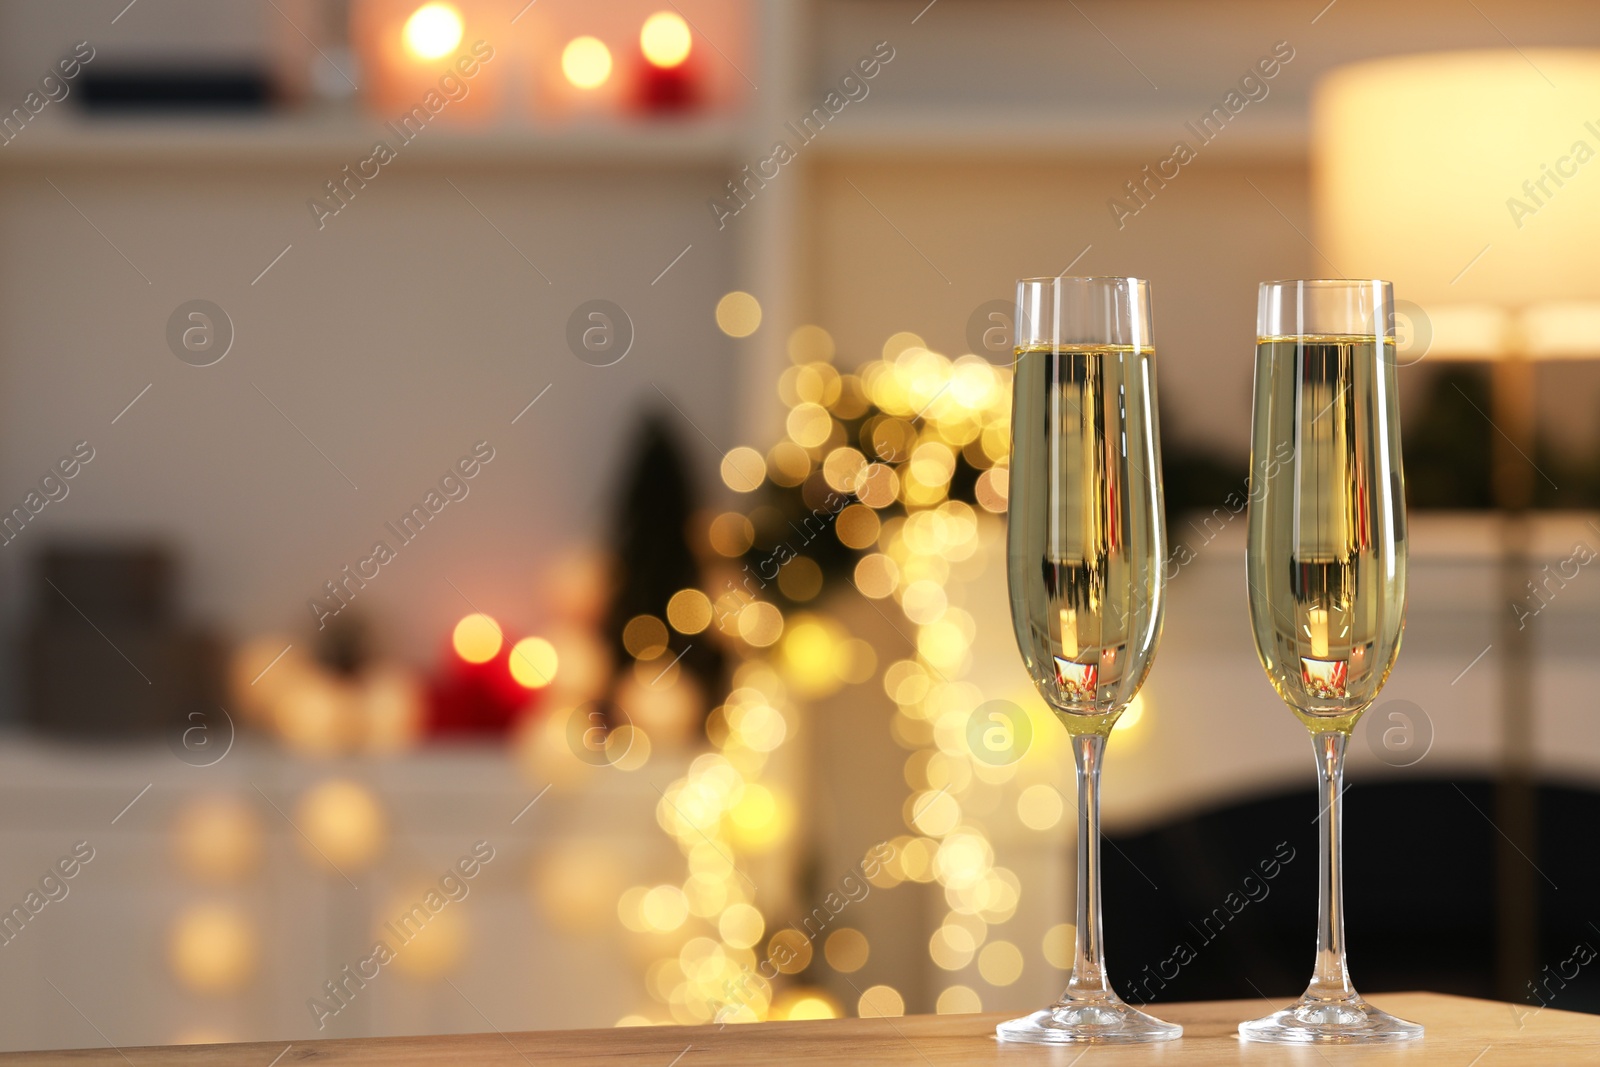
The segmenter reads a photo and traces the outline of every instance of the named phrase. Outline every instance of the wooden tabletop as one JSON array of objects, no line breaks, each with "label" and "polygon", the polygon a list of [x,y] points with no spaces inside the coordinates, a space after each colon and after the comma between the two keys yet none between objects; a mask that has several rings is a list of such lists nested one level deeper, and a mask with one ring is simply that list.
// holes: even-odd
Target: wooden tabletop
[{"label": "wooden tabletop", "polygon": [[[298,1064],[427,1067],[466,1065],[497,1067],[582,1063],[626,1067],[721,1067],[725,1065],[834,1065],[901,1064],[925,1067],[952,1065],[1071,1065],[1085,1046],[1051,1048],[997,1044],[993,1027],[1009,1013],[689,1027],[661,1027],[365,1039],[15,1053],[0,1055],[0,1064],[67,1065],[218,1067],[293,1067]],[[1158,1016],[1184,1025],[1184,1038],[1165,1044],[1093,1047],[1088,1066],[1139,1064],[1336,1067],[1361,1061],[1449,1067],[1556,1067],[1600,1062],[1600,1017],[1426,993],[1398,993],[1371,998],[1379,1007],[1427,1026],[1421,1042],[1385,1046],[1300,1048],[1241,1043],[1235,1030],[1240,1021],[1267,1013],[1263,1000],[1153,1005]]]}]

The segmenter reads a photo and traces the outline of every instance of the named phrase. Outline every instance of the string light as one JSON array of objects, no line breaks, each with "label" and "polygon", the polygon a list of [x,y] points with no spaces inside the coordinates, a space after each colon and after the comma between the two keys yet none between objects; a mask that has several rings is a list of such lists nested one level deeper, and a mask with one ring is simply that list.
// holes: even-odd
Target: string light
[{"label": "string light", "polygon": [[[927,943],[931,960],[946,971],[975,967],[987,986],[1013,985],[1025,973],[1025,953],[1013,941],[989,939],[989,930],[1016,915],[1021,881],[996,861],[995,848],[979,819],[1013,809],[1020,824],[1044,832],[1063,820],[1064,763],[1043,706],[1028,711],[1039,718],[1032,750],[1001,766],[973,756],[965,735],[966,720],[983,695],[966,677],[977,623],[951,596],[951,583],[976,577],[1002,533],[1008,494],[1010,371],[972,355],[950,360],[910,331],[891,335],[877,358],[846,374],[834,367],[835,340],[818,326],[801,326],[787,338],[792,365],[781,374],[777,390],[786,407],[785,438],[765,452],[737,447],[723,464],[723,481],[746,493],[768,480],[813,501],[830,492],[855,498],[832,517],[832,537],[861,556],[849,578],[861,593],[904,617],[916,653],[883,666],[880,684],[897,707],[890,734],[908,750],[905,834],[893,839],[894,858],[877,866],[869,880],[882,889],[909,882],[937,885],[949,911]],[[679,634],[715,630],[741,658],[730,693],[706,720],[712,748],[664,791],[656,819],[684,854],[690,875],[680,886],[635,887],[622,894],[617,916],[628,929],[679,938],[679,954],[651,965],[646,986],[675,1022],[835,1016],[842,1010],[827,994],[802,986],[777,993],[763,981],[741,1003],[728,1003],[723,982],[760,957],[792,976],[820,961],[841,974],[858,971],[868,958],[866,937],[844,928],[815,944],[792,927],[772,928],[742,871],[747,857],[786,841],[794,822],[794,799],[760,779],[767,762],[789,738],[789,699],[811,699],[879,676],[876,652],[827,613],[786,612],[769,599],[704,594],[687,588],[660,609]],[[755,544],[756,530],[782,526],[781,511],[759,503],[746,513],[726,512],[707,524],[707,542],[718,555],[737,560]],[[746,336],[760,326],[760,305],[750,294],[733,292],[718,302],[716,322],[729,336]],[[820,592],[821,571],[804,555],[783,564],[776,587],[791,603],[809,601]],[[624,644],[643,660],[666,652],[667,629],[651,615],[625,629]],[[851,1007],[859,1015],[902,1014],[904,997],[888,986],[872,986]],[[953,984],[937,997],[940,1013],[982,1011],[982,997],[969,984]],[[1061,957],[1063,927],[1056,927],[1040,946],[1053,967]]]}]

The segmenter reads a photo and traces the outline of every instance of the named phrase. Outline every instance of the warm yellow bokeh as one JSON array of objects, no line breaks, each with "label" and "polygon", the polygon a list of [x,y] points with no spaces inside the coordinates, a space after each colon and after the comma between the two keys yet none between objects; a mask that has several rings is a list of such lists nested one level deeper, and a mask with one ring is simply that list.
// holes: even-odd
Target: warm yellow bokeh
[{"label": "warm yellow bokeh", "polygon": [[684,589],[674,594],[668,602],[666,613],[669,624],[680,633],[693,635],[702,632],[710,625],[713,615],[712,605],[709,598],[698,589]]},{"label": "warm yellow bokeh", "polygon": [[381,854],[387,841],[387,821],[377,799],[364,786],[348,780],[332,779],[312,787],[304,793],[294,811],[294,822],[309,858],[325,860],[346,876],[367,866]]},{"label": "warm yellow bokeh", "polygon": [[762,309],[757,299],[748,292],[736,290],[724,295],[716,305],[715,316],[718,327],[728,336],[742,338],[753,334],[760,326],[762,319]]},{"label": "warm yellow bokeh", "polygon": [[1023,825],[1035,830],[1047,830],[1059,824],[1064,811],[1064,800],[1060,791],[1049,783],[1036,783],[1023,789],[1017,798],[1016,807],[1018,816]]},{"label": "warm yellow bokeh", "polygon": [[941,992],[936,1004],[936,1013],[941,1014],[956,1014],[977,1013],[983,1010],[981,999],[975,991],[965,985],[956,985],[947,988]]},{"label": "warm yellow bokeh", "polygon": [[841,973],[852,973],[861,969],[866,963],[870,955],[870,946],[867,937],[855,928],[843,927],[830,933],[824,943],[824,955],[830,967]]},{"label": "warm yellow bokeh", "polygon": [[783,632],[784,618],[778,608],[768,602],[755,602],[747,605],[738,615],[738,632],[745,641],[756,647],[767,647],[776,642]]},{"label": "warm yellow bokeh", "polygon": [[1139,725],[1147,711],[1147,703],[1143,692],[1135,695],[1118,718],[1113,728],[1115,732],[1128,733],[1133,732]]},{"label": "warm yellow bokeh", "polygon": [[183,912],[174,923],[169,935],[168,960],[174,974],[185,987],[197,993],[218,994],[234,992],[247,983],[254,975],[258,953],[258,938],[253,924],[243,912],[229,905],[207,904],[192,907]]},{"label": "warm yellow bokeh", "polygon": [[886,1018],[899,1017],[905,1014],[904,1000],[900,993],[891,986],[879,984],[869,987],[862,992],[858,1000],[857,1009],[858,1016],[864,1018]]},{"label": "warm yellow bokeh", "polygon": [[[374,937],[387,943],[395,955],[390,965],[401,974],[413,979],[433,979],[451,972],[459,966],[468,948],[468,915],[461,903],[449,901],[432,886],[419,882],[412,892],[390,896],[380,914],[385,918],[373,932]],[[434,894],[431,902],[427,899],[430,889]],[[429,907],[430,903],[440,908],[436,912]]]},{"label": "warm yellow bokeh", "polygon": [[457,654],[470,663],[483,663],[495,658],[503,643],[503,634],[497,622],[490,616],[480,613],[473,613],[464,617],[456,624],[452,636],[452,644]]},{"label": "warm yellow bokeh", "polygon": [[569,42],[562,51],[561,64],[563,74],[572,85],[585,90],[597,88],[605,83],[611,75],[613,63],[610,51],[603,42],[592,36],[581,36]]},{"label": "warm yellow bokeh", "polygon": [[253,808],[241,799],[225,796],[206,796],[189,803],[179,815],[173,833],[176,857],[185,874],[199,881],[214,884],[229,884],[238,882],[256,870],[259,864],[262,850],[262,826]]},{"label": "warm yellow bokeh", "polygon": [[407,20],[403,28],[402,37],[407,50],[416,58],[423,60],[434,60],[446,56],[457,47],[463,37],[464,25],[461,13],[452,3],[430,2],[419,7]]},{"label": "warm yellow bokeh", "polygon": [[984,946],[978,956],[979,972],[987,983],[1001,987],[1013,984],[1022,974],[1024,963],[1021,951],[1009,941],[995,941]]},{"label": "warm yellow bokeh", "polygon": [[519,641],[513,646],[510,656],[510,670],[514,679],[525,688],[536,689],[549,685],[557,675],[559,663],[556,649],[550,641],[540,637],[529,637]]},{"label": "warm yellow bokeh", "polygon": [[637,659],[648,660],[658,656],[666,650],[669,640],[667,627],[660,619],[652,615],[639,615],[630,620],[624,627],[622,638],[626,651]]},{"label": "warm yellow bokeh", "polygon": [[558,928],[585,933],[603,931],[614,913],[615,903],[623,885],[623,864],[620,848],[595,842],[570,841],[550,844],[546,854],[533,869],[531,881],[534,898],[544,913]]},{"label": "warm yellow bokeh", "polygon": [[1073,966],[1076,942],[1076,927],[1069,923],[1062,923],[1051,927],[1045,934],[1042,940],[1042,950],[1047,962],[1053,967],[1063,970],[1068,970]]},{"label": "warm yellow bokeh", "polygon": [[646,59],[653,65],[663,68],[670,68],[682,64],[689,56],[693,44],[689,27],[683,18],[675,12],[661,11],[650,15],[642,25],[640,37],[641,49]]},{"label": "warm yellow bokeh", "polygon": [[738,557],[751,547],[754,537],[753,524],[744,515],[733,512],[719,514],[710,524],[708,530],[708,538],[714,551],[725,557]]},{"label": "warm yellow bokeh", "polygon": [[724,942],[733,947],[747,949],[759,943],[765,931],[765,922],[761,913],[753,906],[740,902],[729,906],[723,911],[718,921],[718,930]]},{"label": "warm yellow bokeh", "polygon": [[828,995],[818,990],[798,990],[773,1006],[772,1018],[791,1021],[831,1019],[839,1017],[838,1007]]},{"label": "warm yellow bokeh", "polygon": [[833,359],[835,352],[835,343],[828,331],[818,325],[808,324],[803,325],[792,332],[787,343],[787,351],[792,361],[797,365],[815,362],[827,362]]},{"label": "warm yellow bokeh", "polygon": [[731,450],[724,456],[720,468],[721,477],[725,485],[737,492],[752,492],[760,487],[766,473],[766,459],[760,452],[752,448],[741,446]]}]

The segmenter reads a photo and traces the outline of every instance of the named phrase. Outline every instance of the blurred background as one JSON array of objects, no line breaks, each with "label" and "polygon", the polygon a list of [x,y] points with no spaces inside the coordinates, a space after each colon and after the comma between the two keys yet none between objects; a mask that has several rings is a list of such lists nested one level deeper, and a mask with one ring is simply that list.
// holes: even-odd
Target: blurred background
[{"label": "blurred background", "polygon": [[1114,732],[1106,776],[1108,934],[1113,981],[1133,1001],[1294,996],[1311,965],[1315,902],[1314,775],[1304,735],[1256,664],[1242,582],[1255,286],[1266,278],[1393,277],[1414,563],[1404,653],[1350,749],[1348,913],[1354,977],[1366,993],[1421,988],[1600,1011],[1594,822],[1600,803],[1600,566],[1600,262],[1600,25],[1580,2],[776,0],[83,0],[8,0],[0,13],[0,971],[4,1049],[1035,1009],[1059,993],[1071,955],[1075,794],[1066,736],[1033,693],[1010,635],[1003,561],[1013,280],[1057,273],[1142,275],[1154,286],[1171,559],[1166,633],[1149,684]]}]

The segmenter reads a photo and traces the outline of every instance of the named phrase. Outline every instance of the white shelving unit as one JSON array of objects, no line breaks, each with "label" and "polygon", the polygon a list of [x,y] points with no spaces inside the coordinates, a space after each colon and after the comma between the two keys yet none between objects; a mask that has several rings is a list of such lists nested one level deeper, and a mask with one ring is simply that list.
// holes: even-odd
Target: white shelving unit
[{"label": "white shelving unit", "polygon": [[0,170],[27,167],[179,166],[248,167],[354,162],[367,156],[378,139],[397,147],[403,165],[518,166],[648,167],[732,162],[742,133],[737,123],[723,119],[627,125],[578,125],[556,128],[513,127],[425,129],[408,144],[377,120],[350,115],[323,118],[307,115],[239,120],[133,120],[73,117],[28,127],[0,152]]}]

